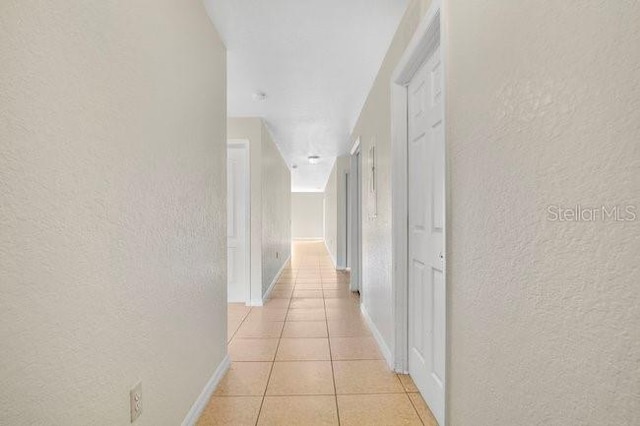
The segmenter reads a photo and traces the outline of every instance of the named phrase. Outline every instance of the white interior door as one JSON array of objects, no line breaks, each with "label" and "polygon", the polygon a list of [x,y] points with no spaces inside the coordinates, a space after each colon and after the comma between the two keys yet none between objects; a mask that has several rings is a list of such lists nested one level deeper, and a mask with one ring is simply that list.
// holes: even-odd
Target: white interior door
[{"label": "white interior door", "polygon": [[227,187],[228,253],[228,302],[239,302],[250,303],[250,272],[249,231],[249,205],[250,201],[249,194],[249,158],[248,143],[243,141],[233,142],[228,143],[227,172]]},{"label": "white interior door", "polygon": [[408,197],[409,219],[409,340],[409,371],[418,388],[440,424],[444,424],[445,378],[445,318],[446,294],[444,274],[444,137],[442,93],[443,81],[440,50],[436,49],[414,76],[408,87]]}]

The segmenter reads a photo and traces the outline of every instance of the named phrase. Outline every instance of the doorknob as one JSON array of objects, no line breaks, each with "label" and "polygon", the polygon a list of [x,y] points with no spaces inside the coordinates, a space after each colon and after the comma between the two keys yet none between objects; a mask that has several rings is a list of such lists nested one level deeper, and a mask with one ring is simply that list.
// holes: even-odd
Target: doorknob
[{"label": "doorknob", "polygon": [[439,254],[439,256],[440,260],[444,260],[444,256],[442,252]]}]

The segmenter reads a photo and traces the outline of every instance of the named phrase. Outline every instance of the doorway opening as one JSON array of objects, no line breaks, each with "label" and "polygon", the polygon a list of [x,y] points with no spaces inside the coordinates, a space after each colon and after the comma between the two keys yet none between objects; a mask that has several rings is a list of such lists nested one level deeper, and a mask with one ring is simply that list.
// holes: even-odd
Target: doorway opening
[{"label": "doorway opening", "polygon": [[227,253],[228,283],[227,299],[229,303],[244,303],[249,305],[251,300],[250,275],[250,189],[249,140],[229,140],[227,144]]}]

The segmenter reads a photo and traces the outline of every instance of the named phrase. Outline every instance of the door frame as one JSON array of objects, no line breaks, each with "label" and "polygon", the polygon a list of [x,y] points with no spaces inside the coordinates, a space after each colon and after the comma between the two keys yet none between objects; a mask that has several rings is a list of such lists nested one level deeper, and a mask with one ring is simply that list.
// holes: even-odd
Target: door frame
[{"label": "door frame", "polygon": [[[252,306],[252,287],[251,266],[252,262],[251,253],[251,165],[250,142],[248,139],[227,139],[227,150],[231,147],[241,147],[245,153],[245,160],[247,175],[245,178],[245,219],[245,223],[244,225],[246,230],[245,235],[245,274],[247,282],[246,285],[246,295],[245,306]],[[262,292],[262,289],[260,289],[260,296]]]},{"label": "door frame", "polygon": [[408,261],[408,127],[407,86],[414,74],[439,46],[445,82],[442,87],[445,132],[444,187],[445,200],[444,227],[444,250],[445,256],[443,269],[446,295],[445,317],[446,321],[445,346],[445,413],[446,413],[448,389],[446,382],[448,376],[450,353],[449,338],[449,276],[447,259],[450,250],[448,246],[449,188],[448,150],[446,128],[447,117],[446,94],[446,74],[447,54],[445,33],[446,25],[442,20],[442,0],[434,0],[420,23],[394,71],[391,80],[391,123],[392,145],[391,149],[392,175],[392,293],[393,298],[395,330],[394,353],[394,368],[397,372],[408,373],[408,338],[409,318]]},{"label": "door frame", "polygon": [[360,137],[358,137],[354,143],[350,151],[350,201],[349,205],[350,211],[349,218],[350,222],[349,229],[349,265],[351,273],[350,291],[359,291],[361,296],[360,300],[363,301],[362,276],[362,199],[361,194],[362,170],[360,144]]},{"label": "door frame", "polygon": [[342,236],[341,234],[342,243],[344,248],[344,252],[342,260],[342,269],[346,271],[351,271],[349,257],[350,249],[349,251],[350,215],[350,207],[351,203],[350,194],[351,189],[350,186],[350,173],[348,169],[343,173],[345,191],[344,192],[344,211],[340,214],[344,214],[344,231]]}]

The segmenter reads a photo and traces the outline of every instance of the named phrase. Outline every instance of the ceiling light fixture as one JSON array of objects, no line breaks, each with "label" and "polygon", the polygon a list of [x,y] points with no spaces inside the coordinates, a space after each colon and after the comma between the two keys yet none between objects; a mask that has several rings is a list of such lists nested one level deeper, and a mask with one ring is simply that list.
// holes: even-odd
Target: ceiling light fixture
[{"label": "ceiling light fixture", "polygon": [[308,160],[310,164],[318,164],[320,159],[320,157],[316,155],[313,155],[308,157]]}]

